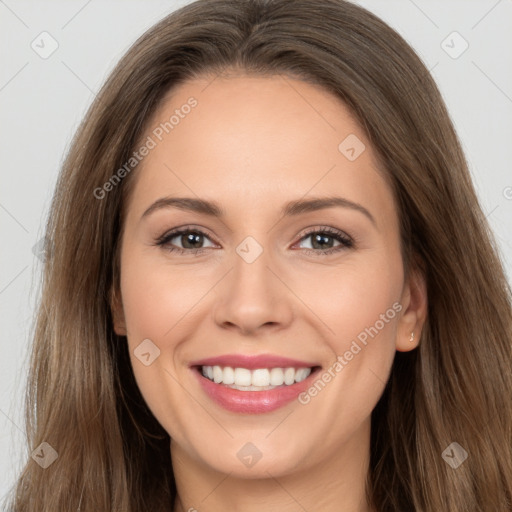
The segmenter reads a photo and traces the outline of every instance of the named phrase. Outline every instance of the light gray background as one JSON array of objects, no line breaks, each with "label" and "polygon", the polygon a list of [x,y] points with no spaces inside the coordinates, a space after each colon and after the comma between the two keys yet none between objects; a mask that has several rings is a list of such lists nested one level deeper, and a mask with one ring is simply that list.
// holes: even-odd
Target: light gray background
[{"label": "light gray background", "polygon": [[[107,74],[136,38],[165,15],[190,1],[117,1],[95,0],[38,1],[0,0],[0,107],[1,111],[0,138],[1,163],[0,214],[1,243],[0,262],[0,302],[2,325],[0,336],[0,459],[0,499],[6,494],[21,466],[25,451],[23,428],[23,402],[30,332],[38,286],[40,262],[31,249],[42,238],[44,222],[60,165],[69,147],[73,133]],[[356,2],[375,13],[391,25],[413,46],[432,73],[444,97],[466,153],[477,192],[500,247],[508,278],[512,282],[512,0],[363,0]],[[43,31],[50,33],[60,46],[49,58],[43,60],[30,46]],[[466,51],[454,60],[443,48],[457,54],[462,48],[462,40],[457,36],[446,39],[455,30],[470,44]]]}]

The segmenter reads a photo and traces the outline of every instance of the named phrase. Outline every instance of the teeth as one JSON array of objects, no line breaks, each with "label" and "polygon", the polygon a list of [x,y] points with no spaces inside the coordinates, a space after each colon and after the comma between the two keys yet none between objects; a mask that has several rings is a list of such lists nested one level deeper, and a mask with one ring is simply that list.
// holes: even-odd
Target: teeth
[{"label": "teeth", "polygon": [[294,383],[295,379],[295,369],[293,368],[286,368],[284,372],[284,382],[286,385],[290,385]]},{"label": "teeth", "polygon": [[227,385],[231,385],[235,383],[235,374],[234,369],[230,367],[225,367],[222,373],[222,382]]},{"label": "teeth", "polygon": [[[238,386],[250,386],[252,383],[251,375],[251,371],[247,369],[243,368],[234,368],[234,384]],[[216,367],[219,368],[221,367]]]},{"label": "teeth", "polygon": [[273,389],[278,386],[287,385],[291,385],[297,382],[301,382],[309,376],[311,372],[311,368],[297,368],[289,367],[285,368],[259,369],[251,370],[244,368],[238,368],[215,366],[202,366],[202,375],[216,383],[222,383],[234,389],[247,390],[260,390]]},{"label": "teeth", "polygon": [[252,375],[251,384],[254,386],[270,386],[270,373],[268,369],[257,369],[252,371]]},{"label": "teeth", "polygon": [[279,368],[272,368],[270,371],[270,384],[274,386],[279,386],[283,384],[284,382],[284,374],[283,369]]}]

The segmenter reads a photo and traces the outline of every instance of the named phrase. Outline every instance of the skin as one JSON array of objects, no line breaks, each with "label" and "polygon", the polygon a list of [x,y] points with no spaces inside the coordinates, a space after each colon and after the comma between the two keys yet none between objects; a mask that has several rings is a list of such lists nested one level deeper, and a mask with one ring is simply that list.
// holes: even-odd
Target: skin
[{"label": "skin", "polygon": [[[322,88],[283,76],[263,77],[235,75],[186,82],[170,92],[150,122],[147,135],[193,95],[199,104],[147,155],[137,170],[122,234],[120,300],[113,305],[115,331],[127,337],[135,379],[150,409],[172,438],[170,450],[178,491],[174,511],[298,511],[370,511],[363,492],[369,463],[370,415],[384,389],[396,350],[404,351],[416,349],[427,312],[425,277],[414,271],[406,282],[400,252],[398,215],[392,192],[380,173],[377,158],[366,136],[345,105]],[[253,415],[226,411],[206,396],[189,366],[191,361],[224,354],[275,354],[313,362],[328,370],[366,327],[372,326],[396,301],[403,307],[319,393],[304,405],[295,400],[276,411]],[[329,195],[342,196],[365,207],[376,220],[375,226],[362,212],[339,206],[283,218],[279,210],[287,201]],[[222,219],[177,208],[161,208],[142,218],[145,209],[164,196],[196,197],[216,201],[226,212]],[[206,233],[200,254],[168,252],[168,246],[187,247],[187,236],[177,236],[165,247],[155,245],[157,238],[174,228],[189,225]],[[329,226],[357,239],[355,246],[330,254],[319,254],[322,248],[341,248],[337,238],[327,238],[323,246],[314,246],[314,236],[304,236],[305,229]],[[367,148],[352,162],[337,147],[349,134],[355,134]],[[249,264],[235,250],[248,235],[263,247],[262,255]],[[160,349],[160,355],[146,367],[132,351],[146,338]],[[236,453],[249,441],[261,452],[261,459],[250,468],[242,463]]]}]

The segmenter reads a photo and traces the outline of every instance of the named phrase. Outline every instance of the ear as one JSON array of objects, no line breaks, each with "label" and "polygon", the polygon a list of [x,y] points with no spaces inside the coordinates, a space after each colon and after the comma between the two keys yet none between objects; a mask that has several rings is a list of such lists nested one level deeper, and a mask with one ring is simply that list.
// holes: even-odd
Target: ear
[{"label": "ear", "polygon": [[114,286],[113,286],[110,293],[110,304],[113,320],[113,325],[115,333],[120,336],[126,336],[127,334],[124,312],[122,302],[120,295],[120,291]]},{"label": "ear", "polygon": [[[403,311],[398,324],[396,344],[396,351],[405,352],[415,349],[419,344],[422,330],[427,316],[428,304],[426,279],[423,271],[418,266],[411,269],[409,277],[405,283],[400,303],[403,307]],[[414,334],[411,340],[412,333]]]}]

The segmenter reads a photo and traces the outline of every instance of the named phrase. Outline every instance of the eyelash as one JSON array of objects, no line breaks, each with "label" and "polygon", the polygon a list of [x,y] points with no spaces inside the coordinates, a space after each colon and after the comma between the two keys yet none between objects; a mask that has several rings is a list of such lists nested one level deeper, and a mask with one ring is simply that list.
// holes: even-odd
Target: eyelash
[{"label": "eyelash", "polygon": [[[354,239],[341,231],[327,226],[312,228],[302,235],[299,242],[313,234],[326,234],[340,242],[339,246],[324,250],[306,249],[302,249],[307,255],[327,255],[335,253],[345,249],[353,248],[356,245]],[[155,245],[165,248],[169,252],[176,252],[179,254],[185,254],[185,253],[197,255],[201,254],[210,248],[185,249],[176,247],[167,246],[170,240],[182,234],[192,233],[202,235],[207,238],[211,238],[205,232],[200,229],[193,228],[188,226],[165,233],[155,241]]]}]

